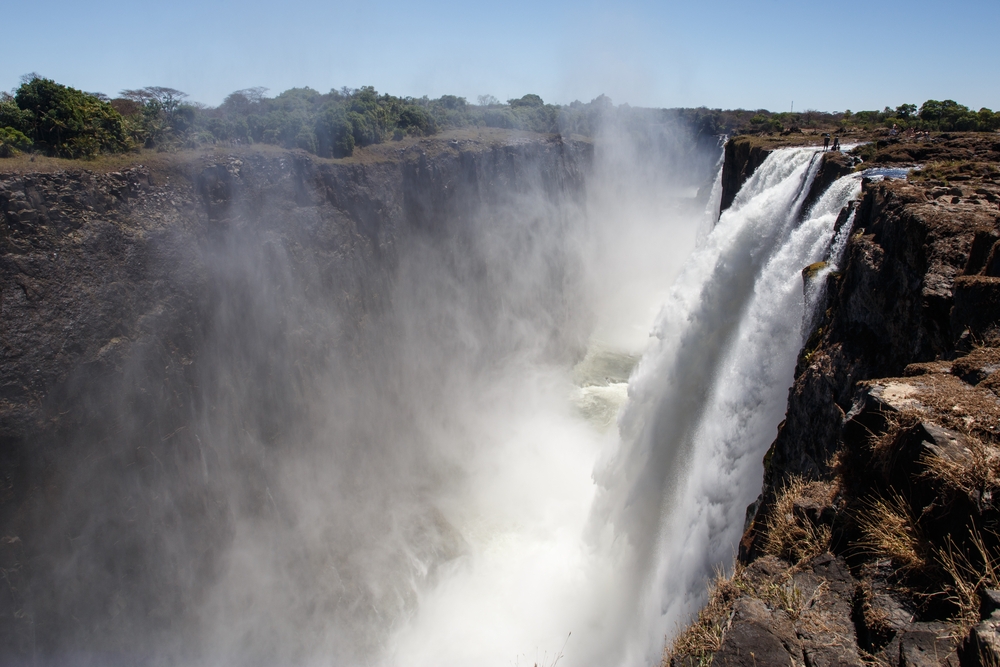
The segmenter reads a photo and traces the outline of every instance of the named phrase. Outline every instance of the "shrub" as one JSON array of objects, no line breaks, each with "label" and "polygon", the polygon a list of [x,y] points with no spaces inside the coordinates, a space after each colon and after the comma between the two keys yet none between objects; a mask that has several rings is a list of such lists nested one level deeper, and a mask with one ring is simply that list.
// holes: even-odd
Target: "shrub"
[{"label": "shrub", "polygon": [[31,139],[18,130],[12,127],[0,127],[0,157],[12,157],[23,151],[31,149],[32,144]]},{"label": "shrub", "polygon": [[26,111],[19,108],[13,98],[5,101],[0,101],[0,128],[11,128],[26,134],[30,132],[33,124],[33,115],[30,111]]},{"label": "shrub", "polygon": [[92,156],[100,152],[123,152],[133,147],[123,118],[111,105],[81,91],[58,84],[51,80],[37,77],[19,86],[14,98],[18,109],[31,112],[30,131],[26,132],[35,143],[51,154],[72,158]]}]

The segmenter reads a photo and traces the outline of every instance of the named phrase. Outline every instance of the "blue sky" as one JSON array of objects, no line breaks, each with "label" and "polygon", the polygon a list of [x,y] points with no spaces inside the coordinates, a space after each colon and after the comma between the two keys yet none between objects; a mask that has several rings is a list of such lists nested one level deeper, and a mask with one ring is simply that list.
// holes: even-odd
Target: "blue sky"
[{"label": "blue sky", "polygon": [[637,106],[694,106],[784,109],[859,110],[948,98],[973,107],[1000,108],[1000,0],[817,3],[759,0],[752,2],[589,2],[509,0],[505,2],[328,2],[305,0],[227,2],[180,0],[153,3],[47,0],[9,1],[5,3],[0,89],[12,90],[22,74],[34,71],[76,88],[113,94],[122,89],[156,84],[184,90],[194,100],[215,106],[232,90],[265,85],[272,95],[296,85],[320,90],[367,85],[398,95],[494,95],[502,100],[532,92],[551,102],[588,101],[600,94]]}]

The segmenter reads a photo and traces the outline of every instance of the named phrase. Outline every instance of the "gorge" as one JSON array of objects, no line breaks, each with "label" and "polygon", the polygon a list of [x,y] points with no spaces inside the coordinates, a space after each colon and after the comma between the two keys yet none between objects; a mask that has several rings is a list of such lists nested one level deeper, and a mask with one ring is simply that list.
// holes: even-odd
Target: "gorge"
[{"label": "gorge", "polygon": [[[609,126],[595,139],[497,131],[459,132],[379,147],[358,159],[335,161],[278,149],[217,150],[109,171],[0,173],[2,336],[0,563],[4,576],[0,631],[6,664],[164,664],[633,665],[658,663],[664,645],[699,611],[714,569],[739,559],[778,581],[787,572],[826,612],[846,653],[817,658],[830,637],[792,627],[800,619],[751,595],[729,601],[716,664],[743,664],[755,627],[796,664],[860,664],[861,651],[899,656],[950,610],[913,610],[907,622],[869,628],[853,609],[864,581],[876,605],[901,605],[866,568],[879,561],[843,551],[861,540],[845,506],[871,496],[868,490],[829,491],[814,513],[795,510],[800,527],[827,526],[834,557],[811,553],[808,569],[768,547],[769,522],[791,478],[833,485],[838,448],[865,451],[861,430],[897,433],[877,419],[894,394],[876,379],[901,374],[972,386],[976,407],[921,418],[990,444],[991,389],[996,227],[995,168],[933,176],[925,186],[862,176],[853,157],[807,147],[773,148],[738,139],[723,148],[677,126],[640,133]],[[936,150],[981,166],[998,162],[997,144],[958,136],[903,155],[904,145],[883,144],[880,164],[933,162]],[[980,487],[977,513],[992,513]],[[902,391],[916,401],[923,386]]]}]

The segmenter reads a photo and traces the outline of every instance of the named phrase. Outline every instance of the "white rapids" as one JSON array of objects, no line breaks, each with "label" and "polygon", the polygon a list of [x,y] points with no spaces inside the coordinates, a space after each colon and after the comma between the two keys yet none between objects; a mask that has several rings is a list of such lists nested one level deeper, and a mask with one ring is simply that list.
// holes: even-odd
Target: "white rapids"
[{"label": "white rapids", "polygon": [[[504,425],[491,434],[466,484],[438,504],[444,516],[466,540],[466,555],[445,566],[422,591],[414,614],[396,629],[384,664],[415,666],[513,665],[578,666],[659,664],[663,645],[705,601],[706,585],[714,570],[732,563],[746,508],[760,492],[763,456],[782,417],[808,310],[801,269],[826,257],[837,264],[849,225],[834,239],[834,224],[841,209],[861,191],[857,176],[842,177],[805,212],[801,208],[822,161],[814,148],[775,150],[752,176],[714,226],[704,221],[697,247],[680,272],[655,321],[652,337],[635,366],[636,355],[595,345],[573,373],[548,368],[510,374],[506,390],[524,401],[510,416],[492,415],[487,422]],[[490,415],[490,396],[470,397],[469,412]]]}]

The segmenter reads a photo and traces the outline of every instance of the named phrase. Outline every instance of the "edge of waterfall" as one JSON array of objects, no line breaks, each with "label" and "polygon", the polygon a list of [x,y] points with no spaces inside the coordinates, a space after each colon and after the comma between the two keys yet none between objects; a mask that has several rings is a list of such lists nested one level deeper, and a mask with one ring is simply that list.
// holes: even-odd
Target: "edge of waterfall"
[{"label": "edge of waterfall", "polygon": [[[814,317],[806,321],[783,420],[763,459],[763,491],[748,509],[735,566],[715,579],[695,620],[666,647],[664,664],[743,664],[749,655],[759,664],[922,664],[920,656],[935,655],[934,664],[989,664],[999,655],[993,601],[1000,583],[989,572],[1000,547],[989,527],[999,516],[992,502],[998,447],[1000,401],[991,381],[999,358],[1000,266],[992,264],[999,237],[993,171],[1000,159],[987,142],[952,136],[922,153],[927,166],[910,171],[906,178],[885,178],[877,167],[892,161],[892,146],[858,169],[862,192],[838,215],[836,253],[802,270],[803,289],[816,295]],[[976,490],[955,480],[977,475],[983,485]],[[953,161],[943,170],[934,157]]]}]

